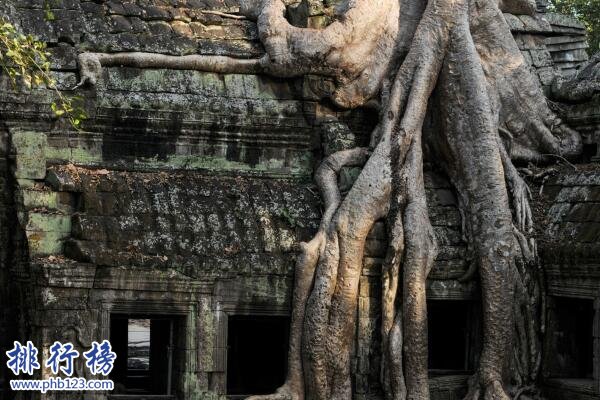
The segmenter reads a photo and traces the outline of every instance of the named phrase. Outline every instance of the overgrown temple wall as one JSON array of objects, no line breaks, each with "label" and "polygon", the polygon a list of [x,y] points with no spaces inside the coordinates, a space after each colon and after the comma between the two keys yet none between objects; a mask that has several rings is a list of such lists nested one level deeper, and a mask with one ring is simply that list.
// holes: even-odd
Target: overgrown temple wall
[{"label": "overgrown temple wall", "polygon": [[[0,337],[6,342],[31,339],[45,351],[56,340],[73,342],[81,352],[94,340],[108,338],[111,313],[169,315],[177,319],[180,336],[173,389],[180,400],[209,398],[208,393],[226,394],[227,318],[233,315],[288,315],[296,242],[309,239],[318,226],[321,203],[311,177],[318,160],[334,151],[365,144],[378,115],[370,110],[338,111],[322,100],[331,88],[329,81],[313,76],[287,81],[262,76],[106,67],[97,86],[78,89],[89,117],[80,133],[53,117],[49,105],[55,99],[52,91],[14,89],[4,77],[0,81],[0,116],[6,128],[0,129],[0,301],[12,304],[1,309]],[[253,22],[225,15],[237,13],[236,1],[194,0],[81,1],[77,0],[14,0],[1,3],[0,9],[24,31],[35,34],[49,44],[62,89],[72,88],[78,80],[76,54],[86,51],[141,51],[171,54],[215,54],[249,58],[262,54]],[[598,300],[600,287],[597,243],[600,239],[598,166],[593,164],[573,170],[561,169],[547,182],[536,200],[547,246],[541,245],[552,295],[561,295],[560,287],[571,287],[570,294]],[[474,283],[463,284],[456,281],[468,267],[454,192],[438,170],[427,175],[428,204],[441,249],[427,288],[430,300],[463,300],[477,308],[478,289]],[[583,28],[578,22],[541,13],[537,18],[506,15],[518,42],[544,87],[549,85],[556,74],[572,72],[586,57]],[[383,222],[377,223],[369,236],[361,280],[354,368],[355,399],[379,398],[379,353],[378,344],[379,270],[387,243]],[[597,155],[599,108],[577,104],[566,117],[583,132],[590,149],[586,161]],[[467,375],[438,376],[430,382],[434,399],[459,399]],[[310,1],[291,12],[298,21],[318,27],[325,18],[317,2]],[[590,387],[565,389],[569,399],[592,399],[600,393],[599,365]],[[345,168],[339,181],[342,189],[348,187],[359,171]],[[584,256],[555,256],[553,252],[573,249],[582,249]],[[45,394],[42,398],[67,399],[73,395]],[[596,315],[596,355],[600,346],[598,319]],[[474,342],[467,359],[475,358],[478,344]],[[86,369],[77,364],[77,376],[86,376]],[[106,399],[106,392],[84,397]]]}]

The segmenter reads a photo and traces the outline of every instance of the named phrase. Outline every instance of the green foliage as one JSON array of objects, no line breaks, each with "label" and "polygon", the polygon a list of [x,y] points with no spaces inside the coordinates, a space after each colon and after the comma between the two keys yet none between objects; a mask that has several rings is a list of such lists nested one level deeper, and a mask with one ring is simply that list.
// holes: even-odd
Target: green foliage
[{"label": "green foliage", "polygon": [[53,12],[52,11],[52,6],[54,2],[53,0],[44,0],[44,10],[45,14],[44,18],[48,21],[52,21],[55,20],[55,16]]},{"label": "green foliage", "polygon": [[0,19],[0,67],[10,79],[14,87],[23,83],[27,88],[44,87],[55,91],[59,101],[51,103],[51,109],[57,117],[66,117],[74,128],[79,129],[82,121],[87,117],[83,108],[83,98],[76,96],[65,97],[57,88],[56,81],[50,69],[50,54],[47,50],[45,44],[32,36],[20,34],[11,23]]},{"label": "green foliage", "polygon": [[588,51],[590,55],[600,51],[600,0],[551,0],[550,10],[559,13],[573,16],[583,22],[587,29],[590,47],[589,47]]}]

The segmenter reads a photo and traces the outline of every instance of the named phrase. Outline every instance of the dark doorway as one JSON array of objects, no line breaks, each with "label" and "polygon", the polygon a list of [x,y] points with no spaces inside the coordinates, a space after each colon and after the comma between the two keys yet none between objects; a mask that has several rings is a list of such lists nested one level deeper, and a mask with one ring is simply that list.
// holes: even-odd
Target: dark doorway
[{"label": "dark doorway", "polygon": [[432,376],[456,373],[466,373],[469,369],[469,355],[471,340],[471,302],[467,301],[447,300],[429,300],[427,304],[428,310],[428,367]]},{"label": "dark doorway", "polygon": [[554,308],[550,317],[550,333],[549,364],[547,368],[549,377],[560,378],[593,379],[593,331],[594,309],[592,300],[557,297],[553,298]]},{"label": "dark doorway", "polygon": [[115,389],[114,394],[137,394],[168,395],[172,393],[174,339],[177,333],[176,319],[158,316],[111,314],[110,340],[117,357],[110,377],[115,383]]},{"label": "dark doorway", "polygon": [[284,383],[287,366],[287,357],[289,330],[289,317],[275,316],[234,316],[228,318],[227,384],[227,394],[232,395],[266,394],[271,393]]}]

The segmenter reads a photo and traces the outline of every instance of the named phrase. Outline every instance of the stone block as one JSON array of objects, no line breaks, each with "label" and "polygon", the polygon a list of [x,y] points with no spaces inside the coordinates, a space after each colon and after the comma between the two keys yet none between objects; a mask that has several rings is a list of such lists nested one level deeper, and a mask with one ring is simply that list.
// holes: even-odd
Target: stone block
[{"label": "stone block", "polygon": [[104,8],[102,4],[94,3],[96,2],[83,2],[80,4],[81,10],[88,14],[97,15],[103,13],[104,13]]},{"label": "stone block", "polygon": [[47,142],[46,135],[40,132],[24,131],[17,131],[12,134],[12,150],[15,157],[15,177],[23,179],[43,179],[46,174],[46,166],[45,149]]},{"label": "stone block", "polygon": [[148,28],[151,34],[151,35],[162,36],[168,36],[172,35],[173,31],[170,24],[169,23],[162,21],[155,21],[148,23]]},{"label": "stone block", "polygon": [[124,10],[124,15],[131,16],[141,17],[144,13],[142,8],[136,4],[132,2],[126,2],[122,4],[122,6]]},{"label": "stone block", "polygon": [[50,66],[54,69],[73,69],[73,70],[77,68],[76,57],[76,51],[74,47],[66,43],[60,43],[56,46],[47,50],[51,53],[50,61],[51,60],[52,65]]},{"label": "stone block", "polygon": [[31,189],[35,187],[36,181],[29,179],[23,179],[17,178],[16,181],[17,181],[17,185],[21,188],[26,188]]},{"label": "stone block", "polygon": [[103,215],[103,210],[104,210],[101,193],[93,191],[85,191],[82,196],[83,200],[83,206],[86,212],[87,213],[93,215]]},{"label": "stone block", "polygon": [[557,75],[557,72],[553,67],[549,66],[545,66],[538,69],[537,71],[541,84],[545,86],[551,85]]},{"label": "stone block", "polygon": [[549,23],[544,18],[538,17],[534,17],[526,15],[521,15],[518,17],[524,25],[524,30],[528,32],[543,33],[547,33],[551,32],[551,27]]},{"label": "stone block", "polygon": [[46,191],[32,190],[22,190],[20,193],[22,204],[25,209],[43,208],[52,209],[59,209],[59,197],[57,192]]},{"label": "stone block", "polygon": [[523,50],[521,52],[527,64],[531,66],[532,64],[533,66],[533,60],[529,50]]},{"label": "stone block", "polygon": [[521,50],[525,50],[538,49],[542,47],[543,43],[541,42],[532,35],[528,34],[520,34],[515,36],[515,40]]},{"label": "stone block", "polygon": [[30,212],[28,215],[26,229],[31,231],[52,232],[63,233],[65,236],[71,232],[71,220],[70,216],[56,213],[54,214],[46,213]]},{"label": "stone block", "polygon": [[586,26],[580,21],[574,17],[562,14],[554,13],[548,13],[543,17],[554,27],[566,27],[584,30]]},{"label": "stone block", "polygon": [[116,33],[132,31],[133,27],[130,21],[125,17],[121,15],[112,15],[110,18],[110,33]]},{"label": "stone block", "polygon": [[439,245],[459,245],[463,243],[460,231],[457,229],[446,227],[434,226],[434,231]]},{"label": "stone block", "polygon": [[322,139],[325,155],[329,155],[342,150],[352,149],[358,145],[358,139],[355,134],[351,131],[346,124],[334,120],[325,122],[321,125],[322,135]]},{"label": "stone block", "polygon": [[178,35],[189,37],[192,37],[193,33],[188,23],[181,21],[177,20],[170,23],[171,27],[173,31],[174,32]]},{"label": "stone block", "polygon": [[180,21],[188,23],[192,21],[190,14],[187,9],[181,8],[172,8],[168,11],[171,13],[172,18],[176,21]]},{"label": "stone block", "polygon": [[[171,15],[168,10],[164,7],[154,6],[149,6],[144,9],[145,13],[144,14],[145,19],[152,20],[161,20],[165,21],[171,19]],[[125,10],[122,12],[125,13]]]},{"label": "stone block", "polygon": [[463,260],[466,254],[466,250],[465,246],[441,246],[438,254],[435,260]]},{"label": "stone block", "polygon": [[40,9],[44,7],[45,1],[43,0],[21,0],[19,4],[21,7],[29,9]]},{"label": "stone block", "polygon": [[561,176],[556,179],[556,183],[565,186],[600,186],[600,173],[593,171],[584,171],[577,173],[566,174]]},{"label": "stone block", "polygon": [[94,241],[103,242],[107,240],[107,236],[102,217],[87,216],[80,214],[74,214],[72,221],[72,234],[73,238]]},{"label": "stone block", "polygon": [[599,209],[600,211],[600,203],[590,203],[578,203],[573,206],[569,212],[563,220],[571,222],[600,222]]},{"label": "stone block", "polygon": [[561,190],[557,197],[555,201],[558,202],[567,202],[571,203],[578,202],[583,202],[587,201],[590,195],[591,188],[587,186],[576,186],[572,187],[566,187]]},{"label": "stone block", "polygon": [[57,232],[53,231],[49,232],[40,231],[26,230],[26,235],[28,243],[29,251],[30,256],[35,257],[44,256],[62,253],[63,245],[63,241],[66,235],[62,232]]},{"label": "stone block", "polygon": [[546,50],[532,50],[528,53],[530,53],[532,61],[532,64],[536,67],[545,67],[552,66],[552,59],[549,52]]},{"label": "stone block", "polygon": [[126,14],[126,10],[122,2],[120,1],[116,1],[112,0],[105,3],[108,9],[108,13],[111,14],[117,14],[122,15]]},{"label": "stone block", "polygon": [[54,76],[56,81],[56,88],[60,90],[69,90],[77,84],[78,80],[76,74],[73,72],[54,72]]},{"label": "stone block", "polygon": [[511,14],[506,13],[505,12],[504,17],[512,32],[513,31],[521,31],[523,30],[525,26],[523,22],[516,16]]},{"label": "stone block", "polygon": [[592,222],[588,222],[580,224],[576,227],[576,235],[573,239],[580,242],[595,242],[600,239],[600,223]]},{"label": "stone block", "polygon": [[54,191],[61,192],[68,191],[76,191],[79,185],[73,178],[73,177],[70,173],[52,168],[48,170],[46,178],[46,182]]}]

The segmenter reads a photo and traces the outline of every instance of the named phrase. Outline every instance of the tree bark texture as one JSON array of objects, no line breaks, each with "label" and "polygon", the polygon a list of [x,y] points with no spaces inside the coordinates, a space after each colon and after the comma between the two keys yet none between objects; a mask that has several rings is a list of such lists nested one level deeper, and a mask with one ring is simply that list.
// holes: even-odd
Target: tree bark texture
[{"label": "tree bark texture", "polygon": [[[330,98],[338,107],[353,108],[375,100],[380,108],[379,124],[372,134],[370,149],[354,149],[336,153],[325,159],[314,175],[325,205],[322,223],[313,240],[301,244],[296,264],[287,377],[286,383],[272,395],[254,396],[250,400],[346,400],[352,398],[351,361],[355,339],[358,292],[366,237],[376,220],[386,219],[390,241],[382,272],[382,349],[381,382],[387,400],[428,400],[426,280],[437,254],[436,238],[429,219],[423,174],[424,156],[446,172],[457,193],[471,260],[470,268],[462,280],[479,278],[482,298],[483,344],[478,367],[471,381],[467,400],[506,400],[524,393],[523,388],[535,387],[539,365],[544,291],[533,238],[529,190],[512,161],[543,160],[549,155],[574,156],[581,150],[581,138],[554,114],[514,41],[501,11],[534,14],[535,2],[527,0],[415,0],[344,0],[338,8],[343,11],[324,29],[299,28],[286,21],[286,5],[280,0],[244,0],[240,9],[255,20],[267,55],[254,60],[199,55],[179,57],[143,53],[89,54],[80,55],[82,82],[95,82],[101,65],[123,65],[193,69],[223,73],[263,73],[284,77],[314,74],[333,77],[337,85]],[[343,166],[364,166],[349,192],[343,199],[337,186],[337,174]],[[564,97],[570,83],[556,83],[555,92]],[[589,89],[576,87],[575,98]]]}]

